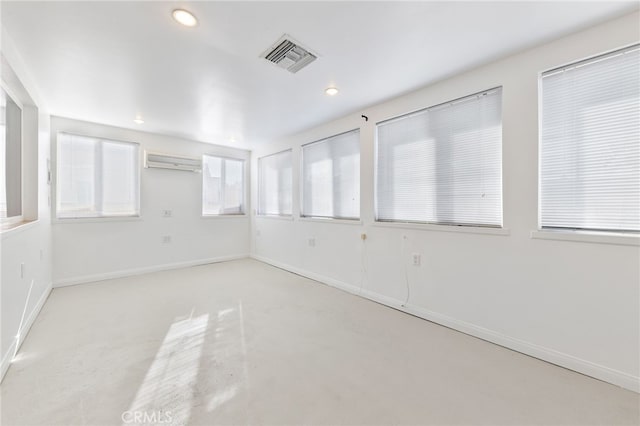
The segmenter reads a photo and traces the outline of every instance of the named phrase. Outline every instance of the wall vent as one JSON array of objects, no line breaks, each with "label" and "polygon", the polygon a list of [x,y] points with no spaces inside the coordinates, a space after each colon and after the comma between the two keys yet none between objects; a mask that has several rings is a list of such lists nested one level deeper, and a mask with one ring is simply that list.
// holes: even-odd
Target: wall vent
[{"label": "wall vent", "polygon": [[295,73],[317,59],[317,56],[312,53],[307,49],[302,47],[286,34],[270,48],[260,56],[273,63],[279,67],[287,70],[292,73]]}]

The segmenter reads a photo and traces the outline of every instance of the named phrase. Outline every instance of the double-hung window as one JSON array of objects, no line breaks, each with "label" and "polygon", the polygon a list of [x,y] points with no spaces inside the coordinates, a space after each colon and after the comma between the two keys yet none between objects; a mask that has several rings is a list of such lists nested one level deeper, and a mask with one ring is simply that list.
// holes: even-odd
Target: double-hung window
[{"label": "double-hung window", "polygon": [[19,222],[22,217],[22,111],[20,107],[4,89],[0,89],[0,162],[2,169],[0,176],[0,222],[7,223]]},{"label": "double-hung window", "polygon": [[381,221],[414,222],[455,225],[502,227],[502,122],[501,118],[502,88],[493,89],[382,122],[377,124],[376,165],[376,220]]},{"label": "double-hung window", "polygon": [[291,149],[263,157],[258,159],[258,178],[259,182],[258,195],[258,215],[285,216],[292,216],[292,153]]},{"label": "double-hung window", "polygon": [[540,228],[555,229],[640,232],[640,44],[628,48],[545,72],[541,77],[540,163],[539,190]]},{"label": "double-hung window", "polygon": [[63,133],[59,133],[57,141],[57,197],[56,210],[58,218],[87,218],[139,216],[139,145],[134,143]]},{"label": "double-hung window", "polygon": [[203,176],[203,215],[239,215],[244,214],[244,160],[207,155],[203,155],[203,168],[202,172]]},{"label": "double-hung window", "polygon": [[303,177],[302,210],[302,216],[344,219],[359,219],[360,213],[360,152],[359,129],[348,132],[302,146],[302,173]]}]

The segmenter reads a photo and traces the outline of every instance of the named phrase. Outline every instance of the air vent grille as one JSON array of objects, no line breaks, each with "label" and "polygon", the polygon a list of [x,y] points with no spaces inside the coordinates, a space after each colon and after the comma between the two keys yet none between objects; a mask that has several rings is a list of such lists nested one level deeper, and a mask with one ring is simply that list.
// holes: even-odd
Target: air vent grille
[{"label": "air vent grille", "polygon": [[273,63],[293,73],[295,73],[317,59],[317,56],[313,54],[304,48],[292,41],[289,37],[285,35],[276,43],[274,47],[268,50],[260,56]]},{"label": "air vent grille", "polygon": [[267,54],[266,59],[270,61],[275,63],[279,63],[286,55],[289,51],[293,50],[296,46],[294,43],[288,40],[283,40],[277,47]]}]

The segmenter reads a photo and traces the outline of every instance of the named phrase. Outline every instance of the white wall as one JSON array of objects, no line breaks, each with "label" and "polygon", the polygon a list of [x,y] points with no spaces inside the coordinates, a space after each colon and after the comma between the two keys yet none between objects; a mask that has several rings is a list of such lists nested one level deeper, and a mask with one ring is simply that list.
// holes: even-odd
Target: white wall
[{"label": "white wall", "polygon": [[[90,219],[75,219],[53,220],[53,267],[54,286],[66,285],[174,267],[206,263],[214,261],[247,256],[249,252],[249,216],[203,218],[201,214],[202,177],[200,173],[160,169],[143,169],[141,171],[141,213],[139,219],[94,220]],[[249,160],[249,151],[186,140],[173,137],[130,130],[56,117],[51,118],[51,143],[53,148],[58,131],[141,143],[141,165],[144,150],[196,157],[206,153],[221,155]],[[166,218],[162,216],[162,210],[172,210],[172,217]],[[166,235],[171,236],[171,244],[164,244],[161,238]]]},{"label": "white wall", "polygon": [[49,195],[49,186],[47,182],[47,164],[49,157],[49,117],[32,80],[11,40],[3,30],[2,35],[2,54],[6,60],[2,65],[2,78],[23,105],[23,217],[31,222],[23,226],[0,233],[0,378],[4,377],[14,354],[22,342],[51,290],[51,229],[48,203]]},{"label": "white wall", "polygon": [[[640,329],[640,252],[637,246],[592,242],[531,239],[531,231],[537,229],[537,99],[538,72],[639,41],[638,12],[481,67],[424,88],[254,151],[252,188],[256,188],[257,158],[293,146],[294,162],[294,220],[253,217],[252,253],[257,258],[365,296],[454,328],[622,386],[639,391]],[[504,235],[467,232],[443,226],[404,227],[375,224],[373,214],[373,155],[375,122],[500,85],[503,86],[503,161]],[[361,128],[361,201],[362,223],[352,224],[310,221],[299,218],[299,145],[357,127]],[[422,266],[412,267],[410,253],[422,254]],[[308,238],[316,238],[315,248],[308,245]],[[407,281],[410,293],[407,305],[402,307],[407,295]],[[366,124],[360,117],[361,113],[370,116]],[[359,239],[362,232],[368,237],[364,243]],[[257,194],[253,191],[254,206]]]}]

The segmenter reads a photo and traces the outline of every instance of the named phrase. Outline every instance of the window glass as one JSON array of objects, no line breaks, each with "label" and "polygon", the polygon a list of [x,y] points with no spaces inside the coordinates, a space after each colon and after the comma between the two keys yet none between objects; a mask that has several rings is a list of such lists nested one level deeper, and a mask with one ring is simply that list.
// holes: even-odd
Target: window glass
[{"label": "window glass", "polygon": [[640,46],[636,46],[542,73],[541,82],[540,168],[540,228],[577,229],[640,232]]},{"label": "window glass", "polygon": [[406,115],[378,124],[377,129],[376,160],[376,218],[380,221],[419,222],[429,223],[502,227],[502,153],[501,87],[487,91]]},{"label": "window glass", "polygon": [[137,144],[62,133],[58,137],[57,178],[57,218],[68,218],[126,216],[135,216],[139,214],[139,182],[138,157],[139,149]]},{"label": "window glass", "polygon": [[292,215],[292,151],[288,150],[261,158],[258,161],[259,184],[258,199],[258,214],[263,215],[271,215],[288,216]]},{"label": "window glass", "polygon": [[350,219],[358,219],[360,215],[360,152],[359,129],[306,145],[302,147],[303,163],[303,191],[302,216]]}]

